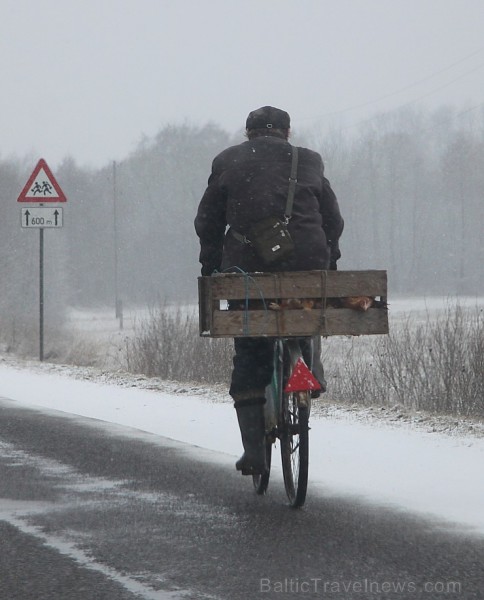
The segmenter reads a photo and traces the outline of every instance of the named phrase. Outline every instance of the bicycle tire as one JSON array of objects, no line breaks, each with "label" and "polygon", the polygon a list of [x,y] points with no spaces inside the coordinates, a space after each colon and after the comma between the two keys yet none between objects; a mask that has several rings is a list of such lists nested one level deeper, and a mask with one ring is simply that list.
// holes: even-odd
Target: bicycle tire
[{"label": "bicycle tire", "polygon": [[254,474],[252,477],[255,490],[258,495],[264,495],[266,492],[269,484],[271,463],[272,453],[272,446],[273,444],[271,439],[266,437],[266,461],[267,471],[263,474]]},{"label": "bicycle tire", "polygon": [[291,505],[296,508],[303,506],[306,498],[308,479],[309,453],[309,412],[310,392],[297,392],[295,393],[283,394],[282,403],[282,428],[280,440],[281,446],[281,454],[284,482],[287,495]]}]

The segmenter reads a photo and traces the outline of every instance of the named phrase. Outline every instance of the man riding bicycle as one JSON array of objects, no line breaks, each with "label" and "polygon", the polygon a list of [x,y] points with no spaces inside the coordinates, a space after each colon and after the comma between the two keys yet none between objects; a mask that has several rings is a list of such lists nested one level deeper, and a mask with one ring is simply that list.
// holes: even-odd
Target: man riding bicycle
[{"label": "man riding bicycle", "polygon": [[[214,158],[206,190],[199,205],[195,223],[201,246],[200,257],[202,275],[209,276],[215,271],[272,272],[336,269],[336,262],[341,256],[338,243],[344,224],[335,194],[324,174],[323,162],[319,154],[306,148],[297,148],[297,161],[292,159],[296,149],[288,142],[290,130],[290,118],[287,112],[266,105],[250,113],[246,122],[247,141],[228,148]],[[273,340],[262,338],[236,338],[230,391],[237,414],[245,454],[236,462],[236,469],[247,475],[265,472],[264,415],[265,389],[271,380],[273,368]],[[273,216],[284,218],[288,204],[288,187],[292,175],[291,170],[297,168],[297,175],[289,218],[285,219],[293,248],[289,255],[269,264],[260,256],[251,240],[255,225]],[[314,343],[313,372],[325,391],[324,373],[320,355],[320,337]]]}]

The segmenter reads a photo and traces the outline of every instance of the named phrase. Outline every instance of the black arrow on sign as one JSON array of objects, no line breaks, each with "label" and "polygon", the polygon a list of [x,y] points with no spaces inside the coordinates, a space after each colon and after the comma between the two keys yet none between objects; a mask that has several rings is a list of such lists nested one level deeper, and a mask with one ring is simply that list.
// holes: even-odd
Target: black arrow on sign
[{"label": "black arrow on sign", "polygon": [[59,213],[57,209],[56,209],[54,213],[55,219],[55,226],[57,226],[58,222],[58,217]]},{"label": "black arrow on sign", "polygon": [[25,214],[24,212],[26,219],[26,226],[30,225],[29,224],[29,219],[30,213],[27,208]]}]

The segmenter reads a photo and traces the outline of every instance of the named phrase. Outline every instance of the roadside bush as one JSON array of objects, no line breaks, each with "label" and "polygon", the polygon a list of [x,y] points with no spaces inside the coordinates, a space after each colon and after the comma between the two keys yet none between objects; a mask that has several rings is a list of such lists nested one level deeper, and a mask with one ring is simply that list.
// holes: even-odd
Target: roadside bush
[{"label": "roadside bush", "polygon": [[226,383],[230,375],[233,343],[231,339],[222,339],[200,338],[198,328],[198,317],[195,313],[195,309],[175,308],[164,305],[150,309],[148,318],[135,325],[134,335],[126,340],[126,362],[128,371],[175,381],[213,383]]},{"label": "roadside bush", "polygon": [[[350,338],[331,337],[323,341],[323,361],[329,388],[326,399],[349,404],[393,406],[398,405],[413,410],[461,415],[484,416],[484,315],[481,309],[469,310],[454,306],[446,309],[441,315],[434,318],[427,314],[426,322],[415,324],[409,316],[401,323],[392,323],[389,336]],[[135,334],[126,340],[126,363],[129,371],[176,381],[211,383],[227,383],[230,377],[233,349],[232,339],[200,338],[198,332],[198,318],[194,309],[173,308],[163,305],[150,311],[148,318],[135,327]]]},{"label": "roadside bush", "polygon": [[379,341],[374,338],[367,338],[361,337],[353,338],[329,337],[323,341],[323,363],[328,384],[328,392],[323,398],[341,403],[350,404],[356,404],[368,406],[375,405],[386,405],[388,401],[387,387],[383,385],[375,357]]},{"label": "roadside bush", "polygon": [[382,381],[388,386],[390,399],[410,408],[442,413],[450,413],[462,415],[484,415],[484,315],[481,309],[467,310],[459,306],[447,308],[442,315],[433,320],[429,318],[423,325],[413,326],[410,317],[380,344],[378,351],[378,366]]}]

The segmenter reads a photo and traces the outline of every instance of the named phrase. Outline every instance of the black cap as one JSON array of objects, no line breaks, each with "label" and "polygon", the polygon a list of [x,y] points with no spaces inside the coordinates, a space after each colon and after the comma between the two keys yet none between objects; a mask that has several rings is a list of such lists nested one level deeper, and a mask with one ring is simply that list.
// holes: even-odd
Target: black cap
[{"label": "black cap", "polygon": [[247,118],[246,125],[246,130],[263,129],[265,128],[270,129],[274,128],[279,129],[290,129],[290,117],[288,113],[280,109],[269,106],[265,106],[250,112]]}]

